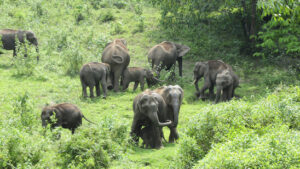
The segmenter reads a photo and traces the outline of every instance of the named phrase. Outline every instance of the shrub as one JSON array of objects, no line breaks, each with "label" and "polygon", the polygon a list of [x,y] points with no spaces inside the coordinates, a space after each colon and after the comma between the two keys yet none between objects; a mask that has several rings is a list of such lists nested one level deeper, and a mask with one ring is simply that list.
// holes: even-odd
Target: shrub
[{"label": "shrub", "polygon": [[254,132],[246,133],[239,136],[230,141],[223,144],[218,144],[201,160],[199,162],[194,168],[299,168],[300,166],[299,157],[300,159],[300,137],[297,131],[293,131],[289,130],[287,126],[282,126],[267,131],[265,135],[261,136]]},{"label": "shrub", "polygon": [[101,20],[99,21],[103,22],[107,22],[115,20],[115,18],[112,13],[113,12],[109,11],[107,12],[106,12],[98,18]]},{"label": "shrub", "polygon": [[[192,118],[188,124],[185,133],[189,139],[184,139],[180,144],[180,148],[178,154],[178,158],[182,158],[184,168],[192,165],[189,163],[184,163],[184,161],[189,161],[192,156],[194,162],[196,158],[199,160],[204,156],[202,152],[205,154],[211,151],[212,146],[215,144],[220,144],[232,140],[241,135],[253,132],[259,135],[266,135],[270,129],[280,126],[288,126],[289,128],[299,130],[300,126],[300,107],[298,101],[300,96],[299,87],[278,87],[276,91],[265,98],[253,103],[249,103],[242,101],[231,101],[230,104],[223,103],[216,106],[209,106],[202,109],[201,113]],[[197,156],[184,145],[188,145],[184,141],[189,140],[190,144],[194,144],[191,139],[196,141],[196,149],[200,149],[201,151]]]},{"label": "shrub", "polygon": [[83,51],[80,47],[72,44],[63,52],[64,56],[63,60],[62,60],[65,72],[67,75],[74,76],[78,74],[80,69],[83,64],[83,55],[81,51]]}]

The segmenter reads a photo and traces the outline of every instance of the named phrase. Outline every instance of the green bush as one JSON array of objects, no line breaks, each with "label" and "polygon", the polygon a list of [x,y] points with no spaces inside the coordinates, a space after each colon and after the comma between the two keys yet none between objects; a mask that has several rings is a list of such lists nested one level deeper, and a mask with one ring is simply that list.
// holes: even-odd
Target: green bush
[{"label": "green bush", "polygon": [[252,132],[247,133],[240,135],[232,140],[227,142],[223,144],[217,144],[194,168],[279,168],[277,169],[286,168],[300,168],[300,136],[298,131],[293,131],[288,129],[288,127],[283,125],[283,126],[272,129],[266,131],[266,134],[262,135]]},{"label": "green bush", "polygon": [[[202,150],[205,154],[209,152],[214,144],[221,144],[236,138],[242,134],[254,132],[257,134],[262,135],[268,133],[269,129],[283,125],[287,126],[291,129],[299,130],[300,126],[300,107],[298,101],[300,97],[299,87],[279,87],[276,91],[265,98],[253,103],[241,101],[231,101],[231,104],[220,104],[203,108],[199,114],[192,118],[188,124],[185,133],[190,139],[183,139],[183,142],[180,142],[180,147],[178,155],[178,158],[183,158],[182,161],[189,161],[192,156],[194,162],[196,158],[199,160],[204,156]],[[195,140],[198,147],[194,148],[202,151],[197,155],[193,154],[193,152],[188,149],[186,145],[193,144],[193,140]],[[183,168],[184,168],[192,165],[189,163],[184,163]],[[189,144],[184,143],[189,140]]]},{"label": "green bush", "polygon": [[84,63],[82,51],[79,46],[73,45],[75,46],[71,45],[64,51],[64,57],[62,61],[64,63],[62,63],[66,74],[72,76],[78,75],[79,72],[81,67],[83,64]]},{"label": "green bush", "polygon": [[99,17],[100,21],[103,22],[107,22],[116,20],[115,19],[115,18],[111,11],[109,10],[110,11],[106,12]]}]

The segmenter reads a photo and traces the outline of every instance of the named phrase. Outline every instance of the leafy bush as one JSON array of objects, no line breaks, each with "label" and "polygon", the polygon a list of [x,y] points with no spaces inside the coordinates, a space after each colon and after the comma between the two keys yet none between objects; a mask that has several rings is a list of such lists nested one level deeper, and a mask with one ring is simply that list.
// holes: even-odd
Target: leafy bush
[{"label": "leafy bush", "polygon": [[298,132],[289,130],[288,127],[283,125],[283,126],[272,129],[266,131],[266,134],[262,135],[252,132],[242,134],[232,140],[227,142],[223,144],[217,144],[194,168],[299,168],[300,166],[299,157],[300,159],[300,137]]},{"label": "leafy bush", "polygon": [[103,22],[107,22],[115,20],[115,18],[111,11],[109,10],[110,11],[106,12],[99,17],[100,21]]},{"label": "leafy bush", "polygon": [[82,65],[83,65],[83,55],[81,51],[82,51],[79,46],[72,46],[70,45],[64,52],[64,59],[62,61],[64,66],[65,72],[67,75],[74,76],[78,74]]},{"label": "leafy bush", "polygon": [[[180,148],[178,154],[178,158],[182,158],[183,169],[192,165],[185,162],[190,160],[194,161],[199,160],[204,157],[203,152],[205,154],[209,152],[214,144],[221,144],[227,141],[234,139],[242,134],[254,132],[260,135],[265,135],[271,129],[282,125],[287,126],[291,129],[299,130],[300,126],[300,107],[298,101],[300,97],[299,87],[282,87],[284,88],[279,88],[272,94],[254,103],[249,103],[242,101],[231,101],[231,104],[219,104],[216,106],[203,108],[199,114],[192,118],[188,124],[185,133],[190,139],[184,139],[180,144]],[[189,149],[187,145],[194,145],[195,140],[197,147],[193,148],[201,150],[199,154],[195,154]]]}]

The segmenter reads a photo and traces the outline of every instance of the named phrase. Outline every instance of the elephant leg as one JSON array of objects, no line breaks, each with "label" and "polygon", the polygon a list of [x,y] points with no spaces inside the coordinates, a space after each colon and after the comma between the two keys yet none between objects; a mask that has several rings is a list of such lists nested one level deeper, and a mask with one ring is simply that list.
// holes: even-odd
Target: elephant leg
[{"label": "elephant leg", "polygon": [[73,135],[75,132],[75,128],[72,128],[71,130]]},{"label": "elephant leg", "polygon": [[169,127],[170,131],[169,139],[169,143],[174,143],[176,139],[177,140],[179,138],[178,133],[176,127]]},{"label": "elephant leg", "polygon": [[124,91],[128,88],[129,84],[129,81],[124,79],[123,82],[123,83],[122,87],[123,85],[122,90]]},{"label": "elephant leg", "polygon": [[106,79],[104,76],[101,81],[101,84],[103,92],[103,98],[105,99],[107,96],[107,86]]},{"label": "elephant leg", "polygon": [[182,77],[182,57],[178,57],[177,59],[179,70],[179,76]]},{"label": "elephant leg", "polygon": [[133,90],[134,92],[137,88],[139,83],[140,82],[136,81],[135,82]]},{"label": "elephant leg", "polygon": [[114,89],[112,89],[116,92],[120,91],[119,90],[119,81],[121,74],[121,72],[120,71],[116,71],[114,74]]},{"label": "elephant leg", "polygon": [[142,92],[144,89],[144,78],[140,80],[140,86]]},{"label": "elephant leg", "polygon": [[141,124],[138,123],[138,117],[136,116],[134,116],[132,124],[131,129],[130,135],[133,141],[137,146],[139,141],[138,133],[141,133],[141,126],[142,128]]},{"label": "elephant leg", "polygon": [[17,55],[16,49],[13,49],[13,57],[16,57]]},{"label": "elephant leg", "polygon": [[94,85],[89,85],[90,93],[90,97],[93,98],[94,96],[93,91]]},{"label": "elephant leg", "polygon": [[228,88],[227,95],[227,99],[228,101],[232,99],[233,95],[233,85],[230,85]]},{"label": "elephant leg", "polygon": [[206,90],[211,87],[211,84],[208,80],[204,79],[204,84],[200,91],[200,96],[199,97],[203,99],[205,98],[204,94],[205,90]]},{"label": "elephant leg", "polygon": [[217,91],[216,96],[215,103],[218,103],[220,100],[222,88],[223,87],[217,86]]},{"label": "elephant leg", "polygon": [[86,98],[87,96],[87,91],[86,90],[87,86],[84,84],[82,84],[82,89],[83,97]]},{"label": "elephant leg", "polygon": [[95,88],[96,86],[96,94],[98,98],[101,94],[100,90],[100,86],[99,82],[97,82]]},{"label": "elephant leg", "polygon": [[214,85],[211,85],[209,88],[209,98],[212,99],[213,99],[214,95]]}]

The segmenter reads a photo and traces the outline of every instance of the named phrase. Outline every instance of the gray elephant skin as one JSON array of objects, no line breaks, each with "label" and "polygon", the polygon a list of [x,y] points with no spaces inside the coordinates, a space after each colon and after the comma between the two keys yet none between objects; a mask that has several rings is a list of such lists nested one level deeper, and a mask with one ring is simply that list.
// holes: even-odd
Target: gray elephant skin
[{"label": "gray elephant skin", "polygon": [[[14,40],[18,39],[18,40],[21,44],[25,44],[25,38],[28,42],[36,47],[36,52],[39,53],[38,45],[38,41],[35,35],[32,31],[22,30],[3,29],[1,31],[0,29],[0,34],[2,42],[3,48],[7,50],[13,50],[13,56],[16,56],[16,41]],[[39,55],[37,55],[37,60],[39,60]],[[25,56],[27,56],[26,53]],[[25,49],[26,51],[26,48]]]},{"label": "gray elephant skin", "polygon": [[130,134],[133,140],[137,145],[139,138],[138,136],[140,135],[142,126],[147,126],[151,125],[154,127],[153,136],[153,147],[158,149],[162,147],[162,139],[161,141],[162,136],[161,135],[162,127],[171,125],[173,123],[167,119],[167,116],[166,105],[162,97],[157,93],[151,91],[151,90],[147,90],[136,96],[133,102],[133,107],[134,115],[132,123],[131,130]]},{"label": "gray elephant skin", "polygon": [[[74,133],[76,128],[80,126],[82,123],[82,118],[86,119],[89,123],[94,123],[90,121],[83,115],[78,107],[72,104],[68,103],[62,103],[56,105],[44,107],[41,114],[42,126],[46,128],[47,124],[51,124],[52,129],[56,127],[61,126],[64,128],[70,129],[72,132],[73,135]],[[56,122],[51,122],[51,117],[55,112],[55,116]]]},{"label": "gray elephant skin", "polygon": [[173,42],[165,41],[164,41],[157,45],[156,45],[149,50],[148,55],[148,60],[151,65],[152,69],[156,72],[158,77],[159,77],[160,72],[162,69],[169,70],[170,70],[173,65],[175,70],[175,62],[177,61],[178,63],[179,71],[179,75],[182,76],[182,58],[190,49],[188,46],[179,44]]},{"label": "gray elephant skin", "polygon": [[112,81],[113,86],[112,84],[113,89],[115,92],[119,91],[119,81],[122,74],[128,66],[130,62],[130,58],[127,47],[126,46],[126,41],[123,39],[115,39],[114,41],[107,44],[102,54],[102,56],[101,61],[110,65],[111,69],[111,73],[110,74]]},{"label": "gray elephant skin", "polygon": [[[196,90],[196,95],[203,99],[205,98],[204,95],[205,90],[209,89],[209,97],[212,98],[213,98],[214,94],[214,86],[216,85],[216,81],[217,75],[227,69],[231,71],[229,72],[232,73],[232,77],[236,78],[234,84],[238,84],[238,77],[234,74],[231,66],[227,64],[222,61],[218,60],[208,60],[210,61],[202,62],[196,62],[194,69],[194,83]],[[198,82],[203,76],[204,78],[204,84],[203,86],[199,91]],[[234,90],[237,86],[234,86]]]},{"label": "gray elephant skin", "polygon": [[[220,100],[221,98],[221,101],[229,101],[234,95],[234,91],[235,89],[239,84],[238,76],[230,69],[227,69],[222,72],[218,74],[217,73],[216,81],[216,85],[217,91],[216,96],[215,103],[218,103]],[[222,93],[222,97],[221,95]]]},{"label": "gray elephant skin", "polygon": [[145,78],[149,88],[153,82],[156,82],[161,81],[154,77],[154,76],[151,70],[139,67],[127,67],[123,73],[121,81],[121,84],[123,88],[123,91],[127,89],[130,83],[131,82],[135,82],[133,90],[135,91],[139,84],[142,91],[144,90],[144,88]]},{"label": "gray elephant skin", "polygon": [[80,71],[80,80],[82,85],[82,89],[83,97],[87,97],[87,93],[86,88],[89,87],[90,91],[90,97],[92,98],[94,97],[93,90],[95,86],[96,88],[96,94],[99,98],[100,94],[100,84],[101,84],[103,92],[103,98],[106,98],[107,94],[107,83],[111,84],[110,73],[110,65],[109,65],[105,63],[92,62],[84,65],[82,67]]},{"label": "gray elephant skin", "polygon": [[[156,131],[156,127],[152,125],[150,125],[145,127],[141,130],[141,131],[138,136],[143,140],[142,147],[145,148],[155,148],[155,143],[159,142],[163,142],[161,141],[161,137],[155,137]],[[156,139],[158,140],[155,140]]]},{"label": "gray elephant skin", "polygon": [[178,131],[177,133],[177,128],[179,116],[180,109],[182,102],[184,94],[184,92],[182,88],[178,85],[173,86],[171,85],[167,86],[164,86],[160,88],[153,90],[155,92],[162,96],[167,106],[167,119],[169,119],[173,122],[172,125],[168,126],[170,130],[169,142],[172,143],[179,138]]}]

